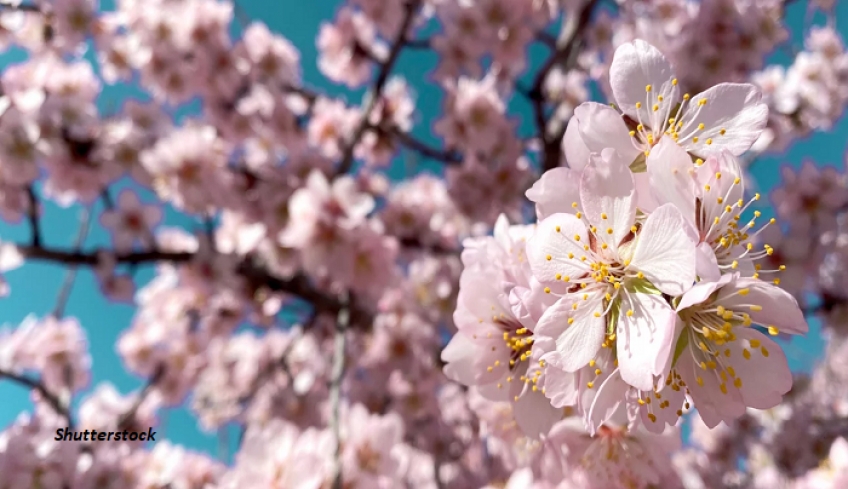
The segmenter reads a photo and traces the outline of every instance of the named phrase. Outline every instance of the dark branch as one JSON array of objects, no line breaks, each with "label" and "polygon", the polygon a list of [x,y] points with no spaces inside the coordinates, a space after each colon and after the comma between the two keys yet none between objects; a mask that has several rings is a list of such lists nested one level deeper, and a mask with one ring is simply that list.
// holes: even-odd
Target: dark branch
[{"label": "dark branch", "polygon": [[410,134],[395,129],[388,132],[393,137],[403,146],[418,153],[423,156],[450,165],[459,164],[463,161],[461,154],[455,152],[434,148],[419,140]]},{"label": "dark branch", "polygon": [[555,67],[559,66],[567,73],[576,62],[579,51],[582,45],[582,36],[588,24],[593,10],[598,0],[587,0],[576,15],[568,18],[553,46],[554,51],[547,59],[537,73],[527,95],[533,105],[534,119],[542,146],[542,172],[559,166],[561,159],[561,141],[565,131],[565,123],[549,124],[548,117],[545,112],[545,96],[543,92],[544,81]]},{"label": "dark branch", "polygon": [[74,423],[68,407],[63,404],[57,396],[49,391],[41,382],[19,374],[0,369],[0,378],[6,378],[19,384],[31,390],[36,391],[43,400],[48,403],[55,412],[66,419],[69,428],[74,429]]},{"label": "dark branch", "polygon": [[133,420],[138,410],[147,398],[150,393],[164,375],[166,370],[163,364],[159,364],[153,374],[147,381],[135,399],[132,405],[119,419],[117,423],[117,430],[123,430],[130,429]]},{"label": "dark branch", "polygon": [[406,34],[418,10],[421,0],[410,0],[406,5],[406,14],[392,44],[390,52],[386,60],[380,64],[379,71],[370,93],[370,99],[352,136],[347,142],[341,158],[341,163],[335,174],[340,175],[347,173],[353,164],[354,150],[356,146],[369,127],[369,121],[371,113],[380,101],[382,91],[395,64],[402,50],[406,45]]},{"label": "dark branch", "polygon": [[41,233],[39,219],[39,201],[32,185],[27,187],[28,208],[27,215],[31,229],[32,237],[31,242],[33,246],[40,246],[41,242]]}]

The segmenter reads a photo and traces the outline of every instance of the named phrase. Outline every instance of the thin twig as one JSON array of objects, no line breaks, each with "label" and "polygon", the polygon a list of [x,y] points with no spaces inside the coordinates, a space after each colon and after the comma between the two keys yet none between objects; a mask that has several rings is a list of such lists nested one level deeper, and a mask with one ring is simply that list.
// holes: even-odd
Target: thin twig
[{"label": "thin twig", "polygon": [[588,25],[593,10],[599,0],[587,0],[577,14],[566,18],[562,29],[553,46],[554,50],[536,74],[532,85],[527,94],[533,104],[534,119],[539,137],[543,145],[542,160],[542,172],[559,166],[561,159],[561,141],[565,131],[565,125],[561,120],[551,125],[545,111],[545,97],[543,91],[544,82],[552,70],[559,65],[566,74],[576,62],[578,53],[582,44],[582,35]]},{"label": "thin twig", "polygon": [[39,201],[32,185],[29,185],[27,189],[28,206],[27,215],[31,230],[32,235],[31,242],[33,246],[40,246],[42,241],[39,220]]},{"label": "thin twig", "polygon": [[[64,279],[57,297],[57,300],[52,313],[55,318],[60,319],[63,315],[75,281],[78,265],[71,265],[66,272]],[[90,229],[91,222],[89,209],[84,209],[81,218],[81,224],[75,242],[74,247],[77,252],[81,251],[82,247]]]},{"label": "thin twig", "polygon": [[406,6],[406,12],[400,27],[391,45],[391,49],[385,62],[381,63],[378,74],[371,89],[367,105],[362,113],[360,121],[351,137],[347,142],[344,149],[339,167],[336,174],[341,175],[349,171],[353,163],[354,149],[369,127],[370,116],[380,100],[382,91],[395,64],[402,50],[406,45],[406,34],[416,14],[422,0],[409,0]]},{"label": "thin twig", "polygon": [[350,317],[348,305],[349,298],[346,292],[341,295],[339,300],[342,305],[337,317],[334,341],[334,354],[331,377],[329,397],[331,408],[331,416],[330,423],[335,442],[333,489],[343,489],[343,479],[341,458],[342,446],[340,422],[341,386],[344,374],[346,341],[346,335]]},{"label": "thin twig", "polygon": [[147,397],[164,375],[166,370],[164,364],[159,364],[153,374],[146,382],[142,389],[136,397],[132,405],[119,419],[117,424],[118,430],[128,429],[132,420],[135,416],[138,410],[147,398]]},{"label": "thin twig", "polygon": [[51,392],[39,381],[30,378],[26,376],[0,369],[0,378],[6,378],[32,390],[36,391],[44,401],[46,401],[56,413],[66,419],[69,427],[72,431],[74,428],[74,423],[68,407],[60,401],[59,397]]},{"label": "thin twig", "polygon": [[461,155],[455,152],[445,150],[431,147],[422,141],[419,140],[410,134],[396,129],[388,131],[388,134],[395,138],[403,146],[418,153],[423,156],[449,165],[453,165],[460,164],[463,160]]}]

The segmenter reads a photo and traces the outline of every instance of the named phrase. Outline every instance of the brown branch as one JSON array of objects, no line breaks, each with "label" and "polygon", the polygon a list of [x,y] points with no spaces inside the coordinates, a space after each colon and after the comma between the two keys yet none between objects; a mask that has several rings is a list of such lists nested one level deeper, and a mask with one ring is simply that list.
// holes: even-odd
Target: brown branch
[{"label": "brown branch", "polygon": [[533,104],[534,119],[542,146],[542,172],[559,166],[561,159],[561,141],[565,131],[565,123],[549,124],[549,118],[545,113],[545,97],[543,91],[544,82],[550,73],[555,67],[559,66],[566,72],[570,71],[576,61],[582,42],[582,36],[588,24],[593,10],[599,0],[587,0],[577,14],[567,18],[563,27],[553,46],[554,50],[536,74],[532,85],[527,94]]},{"label": "brown branch", "polygon": [[[58,295],[52,314],[55,318],[60,318],[64,315],[64,311],[70,296],[76,276],[77,266],[72,264],[68,269]],[[85,209],[81,218],[82,222],[76,239],[74,247],[77,252],[81,251],[82,246],[89,232],[91,222],[89,209]]]},{"label": "brown branch", "polygon": [[336,323],[334,341],[334,353],[329,390],[329,398],[331,409],[330,427],[334,437],[335,445],[333,469],[333,489],[340,489],[344,487],[343,482],[342,463],[341,458],[343,441],[341,437],[341,385],[344,377],[345,365],[346,336],[350,318],[348,307],[348,300],[347,293],[343,293],[339,299],[343,307],[339,311]]},{"label": "brown branch", "polygon": [[38,393],[43,400],[47,402],[54,412],[66,419],[69,428],[74,430],[74,423],[68,407],[62,403],[58,396],[50,392],[40,381],[32,379],[26,376],[0,369],[0,379],[6,378]]},{"label": "brown branch", "polygon": [[422,156],[450,165],[460,164],[463,160],[461,154],[451,151],[431,147],[422,141],[417,139],[409,133],[401,131],[397,129],[391,129],[386,132],[393,137],[403,146],[418,153]]},{"label": "brown branch", "polygon": [[[338,299],[321,291],[305,275],[297,275],[287,278],[282,278],[272,275],[259,264],[249,258],[237,266],[237,272],[243,276],[253,288],[265,287],[273,291],[291,294],[311,304],[318,311],[336,314],[342,307]],[[26,258],[70,265],[96,266],[98,262],[98,253],[105,250],[97,250],[93,252],[67,251],[29,245],[18,245],[18,250]],[[161,262],[174,263],[185,263],[195,258],[196,254],[185,252],[141,251],[114,255],[117,263],[136,265]],[[369,328],[373,317],[371,311],[358,301],[351,301],[351,320],[363,328]]]},{"label": "brown branch", "polygon": [[386,60],[380,64],[379,71],[370,93],[370,98],[363,112],[359,123],[352,136],[348,141],[342,153],[341,163],[336,172],[337,176],[347,173],[353,164],[354,150],[356,146],[369,127],[370,116],[380,100],[382,91],[395,64],[402,50],[406,45],[406,34],[416,14],[422,0],[409,0],[406,4],[406,12],[400,27],[391,46],[390,52]]},{"label": "brown branch", "polygon": [[26,188],[28,204],[27,216],[31,229],[32,236],[31,240],[32,246],[40,246],[41,242],[41,233],[38,213],[39,211],[39,202],[32,184]]},{"label": "brown branch", "polygon": [[164,364],[159,364],[151,377],[146,382],[142,389],[137,396],[132,405],[119,419],[117,423],[117,428],[119,431],[129,429],[131,425],[131,423],[137,412],[155,386],[161,379],[164,375],[166,370]]},{"label": "brown branch", "polygon": [[37,5],[31,4],[22,4],[15,5],[15,2],[11,1],[0,1],[0,10],[11,11],[32,12],[37,13],[41,13],[40,9]]}]

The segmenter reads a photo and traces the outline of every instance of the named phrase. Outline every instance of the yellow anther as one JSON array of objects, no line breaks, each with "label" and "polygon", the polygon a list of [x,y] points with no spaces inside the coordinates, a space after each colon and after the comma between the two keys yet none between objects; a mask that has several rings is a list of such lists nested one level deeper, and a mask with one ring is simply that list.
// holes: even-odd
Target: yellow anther
[{"label": "yellow anther", "polygon": [[693,142],[696,143],[700,140],[699,139],[698,137],[693,137]]},{"label": "yellow anther", "polygon": [[722,394],[727,394],[728,391],[725,383],[721,383],[719,387],[720,387],[720,392],[721,390]]},{"label": "yellow anther", "polygon": [[634,225],[632,227],[631,225],[630,231],[635,234],[637,232],[638,228]]},{"label": "yellow anther", "polygon": [[636,135],[636,131],[631,130],[630,132],[629,130],[629,135],[632,137]]},{"label": "yellow anther", "polygon": [[644,275],[641,271],[637,273],[637,278],[640,279],[644,279]]},{"label": "yellow anther", "polygon": [[551,293],[551,289],[549,287],[545,287],[544,290],[544,291],[546,294],[550,294]]},{"label": "yellow anther", "polygon": [[747,360],[749,360],[751,356],[750,351],[747,349],[743,349],[743,357]]},{"label": "yellow anther", "polygon": [[702,166],[704,164],[704,160],[700,158],[697,158],[695,162],[696,165],[698,166]]},{"label": "yellow anther", "polygon": [[775,336],[777,336],[780,332],[778,328],[772,325],[767,328],[770,335]]},{"label": "yellow anther", "polygon": [[736,177],[734,180],[734,184],[737,185],[741,183],[741,179],[740,177]]},{"label": "yellow anther", "polygon": [[751,305],[750,308],[751,311],[758,312],[763,310],[762,306],[758,305]]},{"label": "yellow anther", "polygon": [[601,369],[596,369],[595,372],[596,375],[600,376],[602,373]]},{"label": "yellow anther", "polygon": [[555,275],[555,280],[560,280],[562,277],[562,275],[558,273],[558,274]]},{"label": "yellow anther", "polygon": [[570,325],[574,323],[574,318],[569,318],[567,322],[568,322],[569,326]]},{"label": "yellow anther", "polygon": [[678,83],[678,81],[675,77],[674,80],[673,78],[671,82],[672,84],[672,85],[676,86]]},{"label": "yellow anther", "polygon": [[738,389],[742,387],[742,379],[738,377],[734,379],[734,386]]},{"label": "yellow anther", "polygon": [[556,232],[560,232],[561,231],[561,227],[560,226],[556,226],[555,229]]},{"label": "yellow anther", "polygon": [[640,109],[642,106],[641,102],[636,102],[635,107],[638,109]]},{"label": "yellow anther", "polygon": [[598,318],[601,317],[601,313],[596,311],[594,314],[594,317]]},{"label": "yellow anther", "polygon": [[705,124],[703,123],[699,123],[698,128],[698,130],[704,130],[705,126]]},{"label": "yellow anther", "polygon": [[761,352],[764,357],[768,357],[769,355],[769,353],[766,347],[761,347]]},{"label": "yellow anther", "polygon": [[587,382],[587,388],[592,389],[594,387],[594,383],[592,382]]},{"label": "yellow anther", "polygon": [[707,146],[712,144],[712,138],[708,138],[706,141]]},{"label": "yellow anther", "polygon": [[574,236],[575,241],[580,241],[581,239],[580,235],[575,235],[575,238]]},{"label": "yellow anther", "polygon": [[689,100],[690,98],[690,94],[686,93],[683,95],[683,99],[685,100]]},{"label": "yellow anther", "polygon": [[648,416],[651,422],[656,422],[657,418],[655,417],[657,416],[652,413],[649,413]]},{"label": "yellow anther", "polygon": [[700,99],[698,102],[698,106],[703,106],[707,104],[707,100],[705,97],[704,99]]},{"label": "yellow anther", "polygon": [[552,256],[551,255],[547,255],[546,258],[547,261],[551,261],[552,260]]},{"label": "yellow anther", "polygon": [[704,381],[702,377],[698,376],[697,378],[696,376],[696,382],[697,382],[699,386],[703,387],[704,383]]},{"label": "yellow anther", "polygon": [[719,131],[720,135],[725,135],[726,133],[726,129],[723,128]]},{"label": "yellow anther", "polygon": [[652,88],[652,86],[653,85],[649,84],[647,85],[646,86],[646,92],[651,92]]},{"label": "yellow anther", "polygon": [[658,111],[659,110],[659,106],[658,104],[654,104],[652,108],[654,112]]},{"label": "yellow anther", "polygon": [[606,213],[602,213],[601,216],[602,219],[608,219],[608,217]]}]

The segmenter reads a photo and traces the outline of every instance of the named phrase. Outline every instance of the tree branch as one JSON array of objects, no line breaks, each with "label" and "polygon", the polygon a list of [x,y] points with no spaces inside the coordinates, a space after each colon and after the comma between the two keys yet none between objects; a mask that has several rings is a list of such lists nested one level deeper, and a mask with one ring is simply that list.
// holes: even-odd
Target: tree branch
[{"label": "tree branch", "polygon": [[331,408],[330,426],[335,442],[335,448],[333,470],[333,489],[342,489],[343,485],[342,462],[341,463],[342,446],[340,422],[341,400],[341,386],[344,374],[346,341],[346,335],[349,322],[348,298],[347,293],[343,293],[338,300],[342,305],[337,317],[334,342],[334,355],[331,376],[329,397]]},{"label": "tree branch", "polygon": [[166,370],[164,365],[159,364],[151,377],[147,381],[137,396],[133,404],[119,419],[117,423],[117,429],[122,430],[129,429],[131,423],[137,412],[155,386],[161,379],[164,375]]},{"label": "tree branch", "polygon": [[[58,295],[56,303],[53,310],[52,315],[58,319],[64,315],[64,311],[70,296],[76,276],[77,265],[71,265],[68,269]],[[90,210],[84,209],[81,219],[82,222],[76,239],[74,247],[77,252],[81,251],[82,246],[87,236],[90,229]]]},{"label": "tree branch", "polygon": [[587,0],[577,14],[568,17],[553,47],[554,51],[547,59],[537,73],[532,85],[527,94],[533,104],[534,119],[542,146],[542,173],[548,170],[559,166],[561,158],[561,141],[565,131],[565,123],[550,124],[545,111],[545,99],[543,88],[546,78],[555,67],[559,66],[566,72],[570,71],[576,61],[577,55],[581,46],[583,33],[588,25],[593,9],[599,0]]},{"label": "tree branch", "polygon": [[396,129],[389,129],[388,134],[395,138],[401,145],[420,154],[425,157],[450,165],[460,164],[462,161],[462,156],[455,152],[434,148],[419,140],[410,134]]},{"label": "tree branch", "polygon": [[[236,270],[255,288],[265,287],[273,291],[291,294],[311,304],[316,311],[337,314],[342,307],[338,299],[321,291],[305,275],[297,275],[287,278],[282,278],[272,275],[252,258],[247,258],[238,265]],[[70,265],[96,266],[98,262],[98,253],[105,250],[96,250],[92,252],[68,251],[29,245],[18,245],[19,252],[26,258]],[[186,252],[143,251],[115,255],[117,263],[136,265],[161,262],[174,263],[186,263],[197,255]],[[365,329],[369,328],[373,318],[372,311],[358,301],[351,301],[349,307],[352,322]]]},{"label": "tree branch", "polygon": [[32,184],[26,188],[27,193],[28,205],[27,216],[31,229],[32,236],[31,240],[32,246],[40,246],[42,240],[38,214],[39,210],[39,202]]},{"label": "tree branch", "polygon": [[63,417],[67,420],[68,426],[72,431],[74,428],[74,423],[68,407],[61,402],[58,396],[52,393],[39,381],[35,380],[23,375],[0,369],[0,378],[6,378],[23,386],[37,392],[44,401],[52,408],[54,412]]},{"label": "tree branch", "polygon": [[354,149],[368,128],[371,113],[377,105],[381,97],[381,93],[396,62],[402,50],[406,45],[406,34],[422,0],[409,0],[406,5],[406,10],[404,18],[391,46],[391,50],[385,62],[381,63],[378,74],[373,85],[367,105],[363,112],[359,123],[352,136],[348,141],[342,154],[341,163],[335,174],[342,175],[349,171],[353,163]]}]

